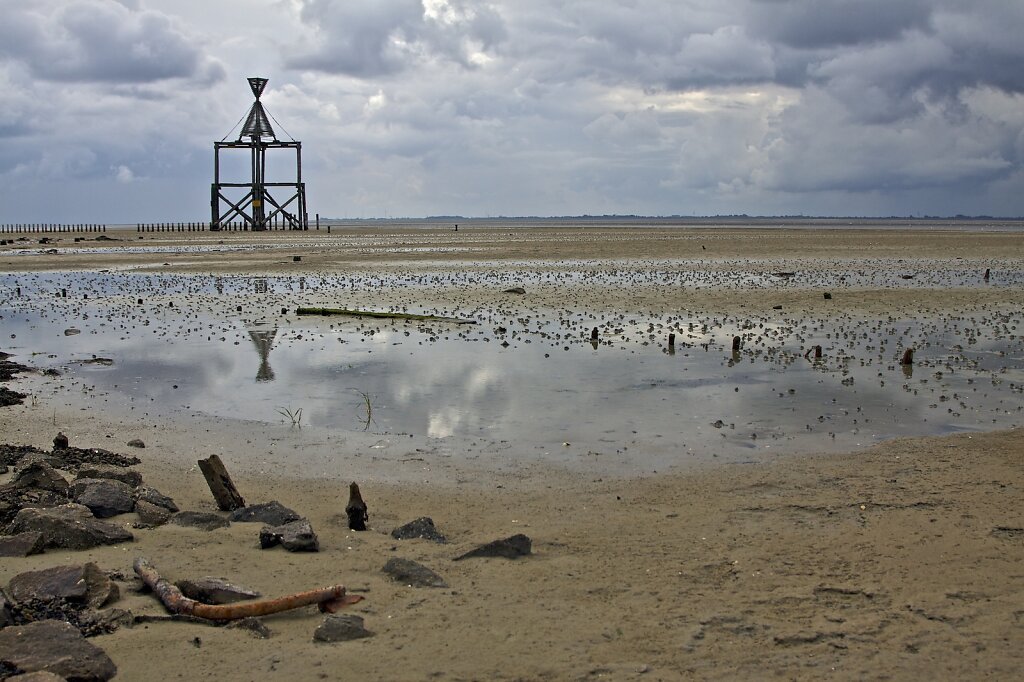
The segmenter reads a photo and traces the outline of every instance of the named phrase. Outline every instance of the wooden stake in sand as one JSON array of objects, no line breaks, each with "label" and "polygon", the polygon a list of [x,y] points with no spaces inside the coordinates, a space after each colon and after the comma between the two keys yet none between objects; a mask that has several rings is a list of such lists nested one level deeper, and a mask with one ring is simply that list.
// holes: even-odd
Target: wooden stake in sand
[{"label": "wooden stake in sand", "polygon": [[219,456],[213,454],[208,458],[198,460],[198,464],[219,507],[223,511],[232,511],[246,506],[244,500],[234,485]]},{"label": "wooden stake in sand", "polygon": [[275,599],[219,605],[209,605],[185,597],[177,587],[161,577],[147,559],[138,556],[133,563],[134,571],[155,594],[171,613],[218,621],[226,621],[272,614],[317,603],[321,612],[333,613],[345,607],[362,601],[363,597],[358,595],[347,595],[345,587],[340,585],[283,596]]},{"label": "wooden stake in sand", "polygon": [[350,497],[345,510],[349,519],[349,529],[356,531],[365,531],[368,518],[368,510],[367,506],[363,500],[357,483],[352,482],[350,486]]}]

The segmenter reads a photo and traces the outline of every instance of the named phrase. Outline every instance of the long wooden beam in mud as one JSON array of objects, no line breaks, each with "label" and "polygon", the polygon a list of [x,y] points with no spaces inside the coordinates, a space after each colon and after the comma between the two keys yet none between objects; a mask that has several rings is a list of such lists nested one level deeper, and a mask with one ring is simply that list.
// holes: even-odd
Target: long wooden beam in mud
[{"label": "long wooden beam in mud", "polygon": [[369,311],[353,309],[315,307],[300,307],[296,309],[296,315],[339,316],[364,317],[383,319],[392,319],[412,321],[443,322],[457,324],[477,324],[477,320],[469,319],[407,313]]}]

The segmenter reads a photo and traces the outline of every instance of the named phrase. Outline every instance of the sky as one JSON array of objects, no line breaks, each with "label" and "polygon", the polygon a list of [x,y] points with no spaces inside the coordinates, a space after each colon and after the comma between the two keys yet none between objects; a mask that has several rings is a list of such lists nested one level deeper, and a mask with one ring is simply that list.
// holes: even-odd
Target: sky
[{"label": "sky", "polygon": [[270,79],[262,99],[281,138],[301,140],[310,216],[353,218],[460,216],[661,215],[1024,215],[1024,2],[1017,0],[153,0],[0,0],[0,222],[134,222],[208,219],[214,142],[228,135],[253,102],[245,77]]}]

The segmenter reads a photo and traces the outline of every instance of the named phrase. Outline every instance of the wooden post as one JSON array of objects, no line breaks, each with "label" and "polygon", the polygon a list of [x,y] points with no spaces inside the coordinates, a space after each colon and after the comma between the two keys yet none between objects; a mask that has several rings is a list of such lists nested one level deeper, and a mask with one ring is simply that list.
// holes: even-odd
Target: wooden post
[{"label": "wooden post", "polygon": [[245,506],[244,500],[233,483],[218,455],[212,455],[208,458],[198,460],[198,464],[219,507],[223,511],[231,511]]},{"label": "wooden post", "polygon": [[349,529],[356,531],[365,531],[368,518],[368,513],[367,506],[362,498],[357,483],[352,482],[350,486],[350,497],[345,509],[349,519]]}]

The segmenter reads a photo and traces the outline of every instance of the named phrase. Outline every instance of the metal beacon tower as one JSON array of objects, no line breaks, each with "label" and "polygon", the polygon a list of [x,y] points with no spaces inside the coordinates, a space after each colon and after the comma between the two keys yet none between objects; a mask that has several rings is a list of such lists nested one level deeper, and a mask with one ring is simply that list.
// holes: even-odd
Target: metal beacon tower
[{"label": "metal beacon tower", "polygon": [[[236,229],[259,231],[276,228],[298,230],[308,230],[305,189],[301,168],[301,143],[289,137],[288,141],[279,141],[260,98],[268,81],[264,78],[247,78],[255,99],[246,116],[237,140],[227,141],[234,128],[220,142],[214,142],[214,178],[211,187],[211,230]],[[294,173],[290,173],[290,164],[279,163],[276,158],[285,155],[277,151],[294,151]],[[244,166],[240,164],[242,154],[231,150],[242,150],[247,153],[249,164],[248,180],[244,176]],[[233,182],[222,179],[222,152],[225,152],[224,163]],[[268,177],[268,152],[275,152],[271,159],[271,175]],[[280,174],[285,180],[274,179]]]}]

